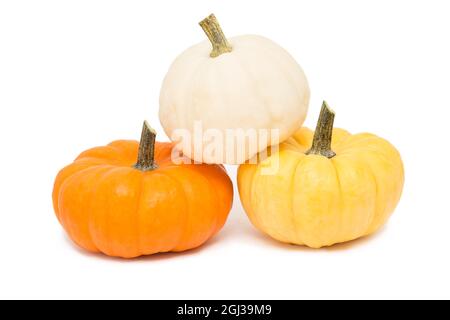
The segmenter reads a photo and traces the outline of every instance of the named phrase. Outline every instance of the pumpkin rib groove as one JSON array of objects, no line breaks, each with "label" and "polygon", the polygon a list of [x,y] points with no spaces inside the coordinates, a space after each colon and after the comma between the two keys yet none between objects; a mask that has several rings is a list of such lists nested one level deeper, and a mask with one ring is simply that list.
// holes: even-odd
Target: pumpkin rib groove
[{"label": "pumpkin rib groove", "polygon": [[59,201],[60,194],[62,187],[66,180],[72,176],[74,174],[84,169],[87,169],[91,167],[88,165],[84,166],[84,168],[80,170],[76,170],[71,173],[66,177],[61,177],[66,171],[70,169],[75,167],[74,163],[73,163],[69,165],[68,165],[61,170],[58,173],[54,183],[52,197],[54,210],[58,220],[61,224],[60,217],[60,210],[59,206],[60,200]]},{"label": "pumpkin rib groove", "polygon": [[[224,88],[222,92],[215,92],[214,97],[223,104],[230,104],[230,96],[227,91],[230,87],[230,80],[227,75],[228,71],[227,69],[225,73],[220,67],[211,67],[207,70],[207,75],[201,79],[207,83],[206,85],[209,89],[204,91],[210,92],[215,90],[209,87],[210,86],[214,87],[216,79],[221,79],[222,83],[221,88]],[[215,113],[216,110],[213,111],[209,110],[205,110],[205,118],[208,113]],[[214,105],[214,108],[217,109],[217,105]],[[213,129],[217,125],[212,125]],[[208,60],[206,63],[210,64]],[[210,69],[214,68],[214,70]]]},{"label": "pumpkin rib groove", "polygon": [[[60,223],[65,227],[68,229],[67,231],[70,236],[71,232],[70,227],[66,227],[67,226],[67,222],[62,212],[62,210],[64,210],[59,207],[61,205],[62,201],[62,196],[64,192],[65,189],[74,178],[82,173],[84,173],[93,168],[94,167],[88,167],[78,171],[76,171],[64,178],[63,182],[61,183],[59,187],[59,191],[57,191],[57,195],[58,211],[57,216],[59,216]],[[72,165],[72,164],[60,171],[60,173],[67,168]]]},{"label": "pumpkin rib groove", "polygon": [[[217,189],[215,185],[215,180],[214,183],[206,176],[204,172],[200,172],[200,173],[205,179],[210,187],[210,189],[215,196],[216,201],[215,201],[218,205],[221,212],[222,212],[222,209],[224,209],[223,205],[220,200],[221,200],[218,194]],[[215,216],[214,228],[212,228],[208,238],[210,238],[214,235],[220,230],[219,223],[221,223],[220,219],[219,218],[219,214]],[[223,210],[223,211],[227,211],[225,210]]]},{"label": "pumpkin rib groove", "polygon": [[[191,171],[196,177],[197,175],[197,179],[199,179],[207,183],[205,184],[210,185],[210,182],[208,178],[201,174],[203,173],[196,171]],[[207,217],[208,219],[211,215],[211,211],[205,211],[208,213]],[[207,237],[204,238],[208,239],[212,236],[211,235],[210,233]],[[192,205],[190,208],[190,214],[192,214],[193,210],[192,211]],[[213,193],[212,192],[208,192],[210,198]],[[202,196],[202,203],[205,197],[206,196]],[[207,208],[209,205],[211,204],[207,204]],[[197,197],[197,193],[196,191],[196,195]],[[216,215],[215,219],[217,217]],[[211,231],[212,230],[208,231],[211,232]],[[198,245],[195,246],[198,247]],[[216,209],[217,211],[217,206]],[[209,191],[211,190],[207,190]],[[191,215],[190,217],[192,217]]]},{"label": "pumpkin rib groove", "polygon": [[291,190],[290,194],[291,200],[290,199],[291,207],[292,225],[294,226],[295,240],[296,242],[299,238],[299,243],[305,243],[303,238],[301,234],[303,233],[299,231],[299,227],[296,222],[296,216],[295,209],[294,201],[295,203],[294,194],[297,172],[300,165],[303,161],[305,159],[305,155],[299,157],[299,159],[296,165],[295,165],[292,177],[291,185],[290,190]]},{"label": "pumpkin rib groove", "polygon": [[[72,173],[64,178],[64,180],[60,186],[59,189],[61,190],[62,187],[65,182],[74,175],[75,175],[82,172],[86,170],[87,170],[91,169],[95,167],[105,166],[102,164],[92,164],[92,165],[87,163],[85,168],[81,169],[82,170],[77,170]],[[60,173],[64,170],[70,167],[74,164],[80,164],[76,162],[73,162],[73,163],[67,166],[60,171]]]},{"label": "pumpkin rib groove", "polygon": [[[95,212],[92,208],[92,207],[94,203],[92,200],[90,205],[91,209],[89,216],[89,225],[88,225],[90,236],[91,237],[94,244],[98,249],[100,251],[105,253],[104,248],[102,244],[98,242],[97,235],[98,237],[97,232],[99,231],[93,231],[93,213]],[[97,186],[96,187],[96,191],[100,188],[107,173],[116,168],[116,166],[104,166],[105,170],[98,178],[96,182]],[[94,193],[90,196],[96,198]],[[98,201],[98,199],[95,200]]]},{"label": "pumpkin rib groove", "polygon": [[[184,100],[189,101],[188,108],[182,108],[184,112],[183,116],[178,118],[184,119],[185,128],[189,130],[193,130],[192,126],[194,121],[199,119],[193,119],[192,115],[194,114],[196,107],[196,96],[198,93],[197,87],[201,85],[198,84],[201,74],[200,70],[204,68],[208,61],[208,60],[199,59],[199,63],[195,68],[192,74],[193,78],[190,83],[189,89],[185,91],[185,95],[190,95],[189,99]],[[202,126],[204,125],[202,122]]]},{"label": "pumpkin rib groove", "polygon": [[[340,178],[338,170],[335,165],[334,161],[335,157],[330,159],[329,159],[334,170],[338,189],[339,197],[338,195],[340,207],[339,208],[339,213],[340,219],[338,219],[339,223],[337,229],[336,228],[337,231],[335,236],[337,240],[342,239],[345,237],[341,237],[342,227],[343,222],[344,218],[344,207],[345,209],[344,199],[342,191],[342,187]],[[338,157],[338,154],[336,154],[336,157]]]},{"label": "pumpkin rib groove", "polygon": [[[130,213],[127,217],[127,220],[129,224],[129,227],[132,232],[128,239],[129,243],[128,245],[133,247],[133,249],[125,249],[126,253],[119,255],[125,258],[133,258],[139,256],[139,252],[138,248],[139,242],[139,238],[135,232],[138,221],[137,210],[139,204],[138,200],[140,189],[138,189],[142,179],[142,171],[136,169],[132,167],[119,167],[118,172],[125,171],[124,175],[125,177],[124,181],[128,181],[128,188],[133,191],[132,203],[126,203],[131,208]],[[116,238],[115,234],[113,237]],[[107,200],[110,201],[110,199]]]},{"label": "pumpkin rib groove", "polygon": [[[298,98],[300,98],[299,90],[294,84],[295,80],[294,82],[290,75],[289,78],[286,74],[286,70],[282,67],[280,62],[278,58],[274,59],[274,55],[270,52],[268,48],[263,49],[265,50],[259,50],[259,52],[263,53],[270,58],[269,61],[274,60],[279,68],[273,68],[278,70],[282,69],[282,72],[278,72],[286,79],[286,81],[290,84],[292,88],[296,93]],[[266,99],[264,99],[264,108],[272,121],[277,123],[276,127],[283,127],[279,125],[280,121],[273,113],[273,112],[269,106]],[[244,67],[242,61],[242,56],[239,60],[242,69],[246,71],[251,79],[256,83],[259,82],[254,79],[257,79],[253,74]],[[261,89],[258,87],[257,91],[255,96],[265,96],[261,94]],[[257,43],[254,43],[249,47],[257,51],[256,47]]]},{"label": "pumpkin rib groove", "polygon": [[[371,222],[374,218],[376,214],[377,196],[377,192],[378,186],[376,178],[372,166],[368,162],[364,153],[362,158],[360,157],[360,153],[354,153],[349,148],[346,153],[341,153],[334,158],[330,159],[333,161],[339,157],[341,158],[343,154],[344,155],[360,165],[369,176],[371,182],[374,187],[375,194],[373,194],[369,197],[373,198],[373,208],[367,208],[366,212],[366,217],[365,222],[370,229]],[[340,242],[352,241],[353,240],[367,235],[364,229],[359,228],[356,233],[352,228],[351,232],[352,236],[351,237]],[[344,164],[342,165],[348,166],[347,160],[344,159]],[[342,194],[342,187],[340,190]]]},{"label": "pumpkin rib groove", "polygon": [[[367,234],[371,234],[374,227],[379,227],[376,225],[381,224],[381,226],[388,217],[393,213],[388,211],[392,211],[386,203],[387,202],[391,202],[384,199],[384,205],[381,211],[378,207],[376,213],[373,220],[368,229]],[[377,156],[381,156],[384,162],[388,162],[391,166],[395,163],[383,152],[378,151],[374,150],[370,150],[366,156],[367,158],[369,153],[373,153]],[[377,190],[376,199],[378,199],[380,191],[380,184],[380,176],[373,174],[376,182]],[[373,173],[374,162],[368,161],[370,164],[370,168]],[[394,177],[390,177],[391,180]],[[379,204],[378,200],[376,203]],[[398,201],[400,199],[397,199],[397,203]]]},{"label": "pumpkin rib groove", "polygon": [[[297,97],[299,101],[305,99],[305,97],[302,97],[300,92],[301,88],[295,85],[297,81],[292,77],[290,69],[285,67],[283,63],[283,59],[282,59],[275,57],[274,59],[274,53],[272,52],[267,48],[263,52],[270,57],[272,61],[277,61],[275,62],[283,72],[280,73],[286,80],[291,86],[294,92],[296,92]],[[309,100],[309,94],[306,100],[307,100],[306,106],[308,106]],[[274,50],[274,47],[269,49]],[[307,107],[305,115],[307,112]],[[307,82],[306,85],[308,86]]]},{"label": "pumpkin rib groove", "polygon": [[[373,178],[374,184],[376,189],[374,194],[375,202],[375,206],[371,221],[368,225],[367,230],[363,235],[368,235],[373,233],[369,231],[372,230],[374,226],[374,222],[378,219],[379,216],[384,216],[387,209],[386,207],[382,208],[382,211],[379,207],[379,203],[378,199],[379,197],[380,183],[379,178],[375,171],[375,167],[379,167],[373,162],[377,157],[381,157],[385,161],[389,163],[393,163],[390,159],[389,155],[386,155],[384,150],[382,149],[370,147],[366,144],[361,145],[363,146],[356,145],[355,148],[361,148],[354,150],[348,150],[348,154],[356,157],[360,157],[364,160],[365,166],[370,173]],[[373,137],[367,137],[364,139],[371,138],[375,140],[373,141],[378,141],[380,138],[371,136]]]},{"label": "pumpkin rib groove", "polygon": [[[269,123],[264,124],[264,128],[259,129],[270,129],[268,130],[275,129],[270,124],[270,122],[276,122],[278,127],[279,121],[272,111],[266,98],[265,97],[262,104],[264,109],[269,117]],[[243,61],[243,56],[236,59],[249,78],[253,83],[258,83],[257,78],[249,69],[250,68],[245,67],[245,61]],[[250,146],[246,152],[248,157],[251,158],[258,155],[261,152],[273,145],[272,140],[269,140],[267,146],[261,149],[259,145],[257,147],[256,152],[250,152]],[[260,87],[256,85],[254,89],[256,93],[254,96],[265,96],[261,93],[262,91]]]},{"label": "pumpkin rib groove", "polygon": [[142,198],[144,186],[144,180],[145,176],[141,175],[140,179],[138,196],[136,200],[137,204],[136,212],[135,214],[137,218],[138,222],[135,226],[135,231],[137,238],[137,249],[136,251],[140,254],[138,255],[142,255],[144,251],[143,248],[143,244],[140,227],[141,223],[140,218],[141,220],[142,204]]},{"label": "pumpkin rib groove", "polygon": [[[187,112],[186,109],[190,109],[191,105],[187,104],[182,107],[179,104],[179,100],[170,107],[172,112],[168,112],[176,118],[174,122],[179,124],[178,127],[181,128],[189,129],[190,125],[185,121],[186,117],[184,117],[185,112]],[[204,57],[198,57],[194,67],[189,71],[193,72],[190,74],[195,74],[200,66],[204,60]],[[192,90],[186,90],[183,94],[183,98],[182,101],[192,101],[190,95],[189,97],[189,92],[192,92]],[[183,81],[188,82],[188,88],[192,89],[192,80],[187,79]],[[165,113],[160,109],[160,119],[164,117]],[[168,73],[163,83],[163,87],[169,77],[169,73]],[[175,129],[176,125],[175,126],[173,122],[170,129],[172,130]],[[172,92],[165,92],[166,96],[171,96]],[[169,138],[171,133],[164,128]],[[162,94],[160,101],[167,98]],[[178,59],[172,64],[174,65],[178,63]]]},{"label": "pumpkin rib groove", "polygon": [[[259,83],[256,79],[257,79],[248,68],[245,67],[241,56],[235,59],[239,64],[242,70],[246,73],[248,77],[251,81],[249,82],[255,83]],[[266,99],[265,98],[262,104],[261,104],[266,112],[273,121],[274,117],[271,110],[268,104]],[[254,90],[258,93],[253,96],[262,96],[261,94],[261,90],[259,86],[255,86]],[[258,152],[260,151],[262,150],[258,150]]]},{"label": "pumpkin rib groove", "polygon": [[180,230],[178,238],[174,243],[173,247],[168,251],[177,252],[176,248],[180,246],[183,239],[185,230],[187,230],[187,225],[190,213],[190,202],[185,192],[185,187],[184,187],[182,182],[175,178],[166,167],[165,170],[159,170],[159,172],[157,173],[163,174],[175,183],[179,187],[184,200],[184,206],[186,209],[183,213],[184,217],[183,222],[183,226],[179,228]]},{"label": "pumpkin rib groove", "polygon": [[[116,254],[114,249],[111,244],[114,242],[110,240],[113,238],[111,230],[111,223],[112,219],[110,218],[111,214],[111,208],[113,207],[110,202],[111,197],[106,197],[102,200],[105,202],[103,206],[107,209],[101,212],[98,226],[101,230],[96,231],[100,233],[99,237],[101,237],[103,241],[97,244],[98,247],[101,251],[110,256],[120,256],[120,254]],[[115,172],[123,169],[123,167],[112,167],[108,170],[102,176],[102,180],[98,182],[98,188],[103,185],[107,179],[111,177]]]},{"label": "pumpkin rib groove", "polygon": [[[251,185],[251,202],[252,204],[255,202],[256,194],[256,190],[255,192],[256,186],[256,173],[260,171],[260,169],[261,168],[257,167],[252,174]],[[264,228],[264,225],[256,212],[257,211],[253,211],[253,218],[256,222],[256,225],[259,226],[258,229],[260,228]]]},{"label": "pumpkin rib groove", "polygon": [[180,192],[183,196],[184,201],[184,208],[187,208],[180,214],[184,217],[183,221],[183,225],[179,227],[179,233],[178,237],[175,242],[174,240],[173,243],[172,248],[171,248],[166,251],[176,251],[176,247],[180,246],[182,239],[183,241],[184,232],[187,228],[187,223],[189,218],[190,210],[190,203],[188,197],[186,196],[185,189],[182,182],[177,179],[176,177],[169,173],[171,171],[169,170],[162,170],[157,173],[162,174],[178,186]]},{"label": "pumpkin rib groove", "polygon": [[[214,198],[216,199],[216,203],[218,203],[221,210],[219,211],[222,211],[222,205],[220,201],[220,197],[218,195],[217,191],[215,187],[215,183],[213,184],[210,180],[205,177],[205,178],[210,186],[212,191],[212,194],[214,194]],[[215,235],[217,230],[218,230],[218,224],[220,223],[219,216],[220,215],[215,215],[214,221],[213,226],[214,224],[214,228],[211,228],[210,234],[208,235],[208,239]]]},{"label": "pumpkin rib groove", "polygon": [[[153,247],[150,249],[144,249],[145,245],[143,243],[142,236],[142,232],[139,226],[143,224],[141,221],[146,213],[143,208],[142,205],[143,194],[145,190],[144,187],[144,180],[150,177],[154,178],[154,175],[162,175],[157,171],[147,172],[141,175],[140,188],[138,194],[137,201],[138,205],[135,211],[136,220],[138,220],[140,224],[136,225],[136,229],[138,248],[136,251],[139,253],[137,256],[142,255],[147,255],[160,252],[159,247]],[[152,220],[146,223],[151,226],[153,224],[157,217],[156,215],[152,215]]]},{"label": "pumpkin rib groove", "polygon": [[[261,192],[265,192],[266,190],[270,189],[271,181],[272,177],[265,175],[261,174],[257,176],[260,187],[258,190],[259,194],[258,200],[263,203],[256,209],[257,215],[260,210],[260,207],[267,208],[270,206],[266,205],[270,202],[270,197],[261,196]],[[271,212],[267,211],[265,215],[261,215],[260,222],[262,226],[271,237],[282,240],[286,238],[280,232],[277,226],[273,225],[273,220],[270,218]]]},{"label": "pumpkin rib groove", "polygon": [[367,159],[368,153],[359,151],[354,153],[347,153],[351,156],[361,158],[361,160],[364,164],[364,166],[372,178],[373,184],[375,188],[373,196],[374,200],[372,211],[369,220],[368,218],[367,228],[360,232],[360,237],[365,236],[370,234],[369,230],[371,229],[373,224],[376,219],[377,215],[379,215],[379,203],[378,199],[379,193],[379,182],[376,174],[374,170],[373,165],[368,157]]},{"label": "pumpkin rib groove", "polygon": [[[130,257],[133,258],[142,255],[142,247],[140,241],[139,227],[140,223],[139,218],[139,209],[141,205],[142,194],[143,176],[142,172],[139,172],[138,178],[139,180],[133,187],[133,189],[136,194],[133,201],[134,207],[133,213],[131,214],[129,218],[132,222],[132,229],[134,230],[132,239],[129,241],[134,242],[134,253],[130,253]],[[135,172],[136,168],[133,168],[130,174]]]},{"label": "pumpkin rib groove", "polygon": [[376,217],[379,213],[378,212],[378,200],[377,202],[378,197],[379,183],[375,173],[371,165],[370,164],[367,170],[371,173],[374,183],[375,188],[374,199],[374,206],[370,221],[366,229],[362,234],[362,236],[367,235],[369,234]]},{"label": "pumpkin rib groove", "polygon": [[89,205],[87,205],[88,214],[87,215],[87,223],[88,223],[87,227],[88,233],[90,240],[95,248],[98,250],[96,251],[101,251],[97,244],[96,244],[92,235],[91,228],[92,210],[92,206],[95,196],[97,190],[99,186],[100,181],[102,176],[114,167],[100,166],[101,168],[106,170],[100,175],[100,177],[97,177],[95,189],[91,189],[90,197],[87,201],[89,202]]},{"label": "pumpkin rib groove", "polygon": [[[70,178],[65,180],[64,184],[64,188],[60,188],[60,196],[62,196],[67,187],[73,183],[80,179],[89,174],[94,175],[94,172],[101,169],[110,168],[110,166],[105,166],[97,165],[99,166],[94,166],[84,170],[82,170],[75,174],[70,176]],[[73,221],[68,222],[68,217],[66,216],[63,223],[70,237],[74,242],[83,247],[77,240],[72,227],[74,223]],[[92,244],[92,246],[98,250],[98,248],[94,242],[89,232],[89,227],[85,225],[87,232],[86,236],[88,237],[88,242]],[[89,217],[86,217],[86,222],[89,222]],[[73,208],[70,209],[73,210]]]}]

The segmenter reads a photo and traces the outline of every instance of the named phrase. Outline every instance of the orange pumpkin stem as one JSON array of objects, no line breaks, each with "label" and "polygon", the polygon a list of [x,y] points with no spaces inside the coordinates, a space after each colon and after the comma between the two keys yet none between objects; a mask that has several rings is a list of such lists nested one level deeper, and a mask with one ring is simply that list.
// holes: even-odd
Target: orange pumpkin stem
[{"label": "orange pumpkin stem", "polygon": [[134,167],[139,170],[144,171],[150,171],[156,169],[157,167],[154,161],[154,151],[155,147],[156,131],[150,127],[147,121],[144,121],[140,144],[139,146],[138,157],[137,162]]},{"label": "orange pumpkin stem", "polygon": [[334,157],[336,154],[331,148],[332,135],[334,122],[335,114],[328,105],[324,100],[321,110],[316,129],[314,135],[313,139],[312,146],[305,154],[310,154],[321,155],[330,158]]},{"label": "orange pumpkin stem", "polygon": [[212,45],[213,49],[210,55],[213,58],[220,56],[221,54],[228,53],[232,51],[232,47],[227,40],[223,32],[217,19],[214,14],[212,14],[206,18],[199,23],[209,39]]}]

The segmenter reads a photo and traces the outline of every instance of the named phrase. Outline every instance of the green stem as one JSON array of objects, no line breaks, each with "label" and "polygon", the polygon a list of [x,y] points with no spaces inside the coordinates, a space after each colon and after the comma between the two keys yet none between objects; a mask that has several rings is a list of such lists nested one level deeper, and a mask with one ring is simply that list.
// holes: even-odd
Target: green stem
[{"label": "green stem", "polygon": [[228,53],[232,51],[232,47],[228,42],[223,32],[217,19],[214,14],[212,14],[206,18],[199,23],[209,39],[212,45],[213,49],[209,56],[214,58],[220,56],[221,54]]},{"label": "green stem", "polygon": [[155,147],[156,131],[150,127],[146,120],[143,126],[140,144],[139,147],[137,163],[133,166],[137,169],[143,171],[150,171],[156,169],[157,167],[154,160],[154,151]]},{"label": "green stem", "polygon": [[311,148],[305,154],[310,154],[321,155],[330,158],[334,157],[336,154],[331,148],[332,136],[335,113],[329,108],[328,104],[324,100],[321,110],[316,129],[315,131]]}]

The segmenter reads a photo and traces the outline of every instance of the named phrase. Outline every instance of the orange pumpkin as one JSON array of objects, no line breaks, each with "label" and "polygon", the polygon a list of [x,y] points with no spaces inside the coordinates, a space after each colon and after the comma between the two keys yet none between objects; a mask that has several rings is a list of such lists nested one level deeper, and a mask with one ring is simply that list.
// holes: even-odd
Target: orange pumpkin
[{"label": "orange pumpkin", "polygon": [[171,160],[172,144],[155,142],[155,133],[145,122],[140,145],[137,141],[115,141],[106,146],[98,147],[85,151],[71,164],[60,171],[54,184],[53,203],[57,218],[72,240],[81,247],[92,252],[101,252],[110,256],[129,258],[169,251],[179,252],[200,246],[219,231],[224,225],[232,204],[233,194],[232,184],[224,168],[218,165],[194,164],[174,164]]}]

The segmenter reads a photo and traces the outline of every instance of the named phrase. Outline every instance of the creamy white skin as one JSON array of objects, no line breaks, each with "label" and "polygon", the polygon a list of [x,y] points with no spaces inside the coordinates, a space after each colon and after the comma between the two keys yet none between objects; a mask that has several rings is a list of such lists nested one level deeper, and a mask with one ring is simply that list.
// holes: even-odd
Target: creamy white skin
[{"label": "creamy white skin", "polygon": [[[232,52],[222,54],[214,58],[210,57],[211,43],[207,40],[184,51],[173,63],[164,79],[160,95],[160,120],[166,133],[171,139],[175,139],[179,128],[191,133],[191,141],[180,144],[179,147],[186,156],[199,162],[239,164],[250,158],[270,145],[279,143],[291,136],[304,122],[307,112],[310,94],[308,83],[303,70],[287,51],[267,38],[254,35],[246,35],[227,39],[232,47]],[[260,140],[255,143],[251,138],[226,140],[226,129],[236,130],[236,136],[243,130],[265,131],[269,134],[258,135]],[[194,125],[200,123],[203,131],[213,130],[213,135],[194,136]],[[210,143],[219,144],[221,152],[198,152],[198,145],[204,151]],[[271,141],[271,130],[278,130],[278,141]],[[221,132],[223,139],[215,139],[217,132]],[[194,152],[194,144],[197,144],[197,152]]]}]

